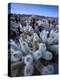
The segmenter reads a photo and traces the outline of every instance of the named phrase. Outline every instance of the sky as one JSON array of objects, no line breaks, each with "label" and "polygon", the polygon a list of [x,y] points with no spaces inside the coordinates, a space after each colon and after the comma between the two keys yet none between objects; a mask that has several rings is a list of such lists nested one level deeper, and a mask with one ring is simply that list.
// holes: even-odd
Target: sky
[{"label": "sky", "polygon": [[11,3],[11,8],[10,12],[12,13],[21,14],[25,14],[38,15],[45,16],[54,17],[58,17],[58,6],[51,5],[47,5],[35,4],[30,4],[16,3]]}]

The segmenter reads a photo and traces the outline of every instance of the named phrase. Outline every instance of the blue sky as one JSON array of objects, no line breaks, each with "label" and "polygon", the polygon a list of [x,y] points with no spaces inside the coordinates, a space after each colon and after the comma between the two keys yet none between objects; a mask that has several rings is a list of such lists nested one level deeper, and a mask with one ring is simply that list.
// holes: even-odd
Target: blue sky
[{"label": "blue sky", "polygon": [[18,3],[11,3],[11,13],[22,14],[30,14],[34,15],[32,14],[38,15],[47,16],[54,17],[58,17],[58,6],[47,5],[43,5],[39,4],[40,5],[34,4],[26,4],[20,3],[22,4]]}]

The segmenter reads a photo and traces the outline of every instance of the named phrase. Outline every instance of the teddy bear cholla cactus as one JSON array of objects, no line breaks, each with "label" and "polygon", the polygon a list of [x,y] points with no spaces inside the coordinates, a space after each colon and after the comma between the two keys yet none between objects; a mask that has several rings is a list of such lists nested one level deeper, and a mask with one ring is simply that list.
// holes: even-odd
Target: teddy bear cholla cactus
[{"label": "teddy bear cholla cactus", "polygon": [[42,41],[43,42],[47,42],[47,36],[49,32],[45,30],[44,30],[40,32],[40,37]]},{"label": "teddy bear cholla cactus", "polygon": [[53,74],[54,72],[54,66],[50,64],[51,65],[44,66],[41,70],[41,74],[44,75]]},{"label": "teddy bear cholla cactus", "polygon": [[16,62],[20,60],[21,58],[22,60],[22,52],[20,51],[13,51],[15,52],[11,53],[11,62]]},{"label": "teddy bear cholla cactus", "polygon": [[34,67],[33,64],[28,64],[30,65],[26,65],[24,68],[24,76],[31,76],[32,75],[34,71]]},{"label": "teddy bear cholla cactus", "polygon": [[29,54],[25,56],[24,61],[25,64],[28,65],[33,63],[33,56],[30,54]]},{"label": "teddy bear cholla cactus", "polygon": [[[19,43],[20,41],[19,45],[21,46],[17,46],[17,44],[11,40],[11,46],[13,46],[13,50],[15,46],[15,51],[12,51],[11,56],[11,61],[13,62],[17,62],[21,59],[20,58],[24,57],[23,62],[21,62],[25,64],[24,69],[23,75],[24,74],[26,76],[32,75],[34,71],[34,66],[36,65],[37,66],[34,61],[38,61],[37,62],[41,60],[39,59],[43,59],[48,61],[52,60],[53,56],[54,57],[52,52],[49,51],[53,51],[57,52],[58,46],[57,48],[58,44],[58,32],[53,30],[51,30],[51,32],[44,30],[40,32],[40,36],[38,36],[38,34],[34,32],[34,31],[31,26],[30,27],[27,23],[27,26],[23,28],[23,33],[24,33],[21,37],[20,35]],[[54,67],[53,67],[49,65],[50,66],[46,65],[48,66],[41,65],[41,67],[39,69],[37,68],[38,71],[40,69],[41,70],[40,73],[43,74],[53,74],[54,72]],[[30,34],[24,34],[26,33],[29,32],[31,33],[31,36],[28,35]],[[31,43],[32,47],[28,45],[30,45]],[[49,47],[49,50],[46,48]],[[48,70],[52,69],[51,70],[51,71]],[[36,47],[37,45],[37,49]]]},{"label": "teddy bear cholla cactus", "polygon": [[37,60],[41,58],[45,59],[46,60],[50,60],[54,57],[53,56],[51,52],[47,51],[46,45],[44,43],[40,43],[39,45],[39,49],[33,53],[34,58]]}]

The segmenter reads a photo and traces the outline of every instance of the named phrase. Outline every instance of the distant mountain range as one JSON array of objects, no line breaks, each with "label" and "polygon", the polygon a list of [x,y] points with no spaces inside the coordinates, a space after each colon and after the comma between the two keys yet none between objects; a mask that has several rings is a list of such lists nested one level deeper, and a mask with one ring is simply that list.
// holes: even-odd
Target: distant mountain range
[{"label": "distant mountain range", "polygon": [[12,15],[23,16],[29,17],[33,15],[37,16],[35,17],[46,18],[52,18],[57,19],[59,17],[52,17],[39,15],[31,14],[14,14],[10,13],[10,15]]}]

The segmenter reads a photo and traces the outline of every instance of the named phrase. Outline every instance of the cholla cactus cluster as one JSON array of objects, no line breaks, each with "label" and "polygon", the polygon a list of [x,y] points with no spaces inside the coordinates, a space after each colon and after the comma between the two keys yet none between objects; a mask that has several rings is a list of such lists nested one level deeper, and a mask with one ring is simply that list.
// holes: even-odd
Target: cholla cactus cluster
[{"label": "cholla cactus cluster", "polygon": [[[58,28],[55,28],[59,26],[56,25],[53,30],[53,28],[50,29],[52,30],[47,30],[45,28],[40,31],[38,27],[40,27],[40,25],[44,25],[44,24],[48,25],[48,28],[49,29],[49,27],[50,27],[48,23],[43,23],[43,22],[39,20],[37,21],[36,21],[38,25],[34,25],[35,29],[30,25],[28,21],[26,22],[26,26],[22,26],[22,24],[20,22],[18,23],[15,22],[15,23],[10,22],[15,25],[14,26],[14,27],[17,26],[15,27],[19,26],[14,24],[19,24],[20,29],[21,33],[20,33],[18,38],[16,38],[17,36],[14,38],[18,41],[17,42],[13,39],[10,38],[9,43],[10,47],[10,51],[9,55],[10,53],[10,58],[9,58],[11,62],[11,76],[24,76],[39,75],[54,74],[58,73],[58,66],[57,68],[58,64],[58,60],[55,58],[59,58],[57,57],[58,55],[58,32],[59,34]],[[14,28],[14,31],[15,29],[17,34],[19,32]]]}]

